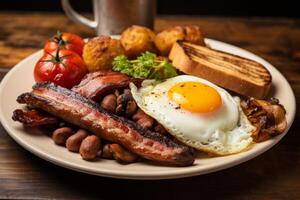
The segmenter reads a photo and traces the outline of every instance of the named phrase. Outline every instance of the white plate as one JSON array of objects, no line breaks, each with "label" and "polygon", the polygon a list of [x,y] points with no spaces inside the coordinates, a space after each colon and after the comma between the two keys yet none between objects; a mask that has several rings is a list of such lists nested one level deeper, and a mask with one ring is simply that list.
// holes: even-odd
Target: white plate
[{"label": "white plate", "polygon": [[193,166],[187,167],[169,167],[156,165],[152,165],[148,163],[137,163],[126,165],[122,165],[110,160],[101,160],[93,162],[85,161],[81,159],[79,154],[69,152],[66,148],[55,145],[51,139],[47,136],[42,134],[34,134],[29,131],[24,129],[20,123],[14,122],[11,118],[13,110],[22,106],[16,103],[17,96],[24,92],[29,91],[34,83],[33,76],[33,69],[36,62],[42,54],[41,50],[25,59],[18,64],[6,75],[1,84],[0,89],[0,118],[4,127],[12,138],[22,146],[34,154],[44,159],[63,167],[86,173],[102,176],[118,178],[133,179],[164,179],[186,177],[209,173],[234,166],[255,157],[269,149],[279,141],[286,134],[292,123],[294,118],[296,107],[294,94],[289,84],[282,74],[269,63],[257,56],[247,51],[225,43],[209,39],[205,40],[212,48],[235,54],[244,57],[255,60],[266,66],[271,73],[273,78],[272,96],[277,97],[287,110],[288,129],[282,134],[270,140],[253,145],[250,150],[234,155],[219,157],[210,157],[203,154],[198,158]]}]

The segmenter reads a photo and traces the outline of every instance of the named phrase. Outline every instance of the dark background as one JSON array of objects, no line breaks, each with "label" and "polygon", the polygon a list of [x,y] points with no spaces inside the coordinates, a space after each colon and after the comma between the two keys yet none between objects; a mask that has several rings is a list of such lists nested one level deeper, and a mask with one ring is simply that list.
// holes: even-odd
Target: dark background
[{"label": "dark background", "polygon": [[[265,0],[194,0],[157,0],[157,12],[159,15],[164,14],[189,15],[207,15],[230,16],[259,16],[282,17],[300,17],[300,7],[296,5],[298,0],[275,0],[273,1]],[[14,10],[23,11],[57,11],[62,12],[60,1],[61,0],[1,0],[0,6],[0,10],[16,11]],[[87,12],[92,10],[91,5],[91,0],[73,0],[72,3],[75,9],[79,11]]]}]

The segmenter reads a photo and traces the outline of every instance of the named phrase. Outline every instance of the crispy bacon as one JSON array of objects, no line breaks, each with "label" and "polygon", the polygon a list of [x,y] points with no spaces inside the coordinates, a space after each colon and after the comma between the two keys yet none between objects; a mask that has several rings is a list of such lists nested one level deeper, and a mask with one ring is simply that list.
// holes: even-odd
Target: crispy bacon
[{"label": "crispy bacon", "polygon": [[28,111],[24,111],[20,109],[16,109],[13,113],[12,119],[15,121],[18,121],[22,123],[26,126],[31,127],[35,127],[47,125],[53,125],[58,124],[59,120],[55,117],[49,115],[49,114],[42,112],[34,110]]},{"label": "crispy bacon", "polygon": [[101,70],[103,71],[99,71],[87,74],[83,79],[79,85],[73,87],[72,90],[80,94],[85,97],[95,100],[98,100],[103,95],[111,92],[116,89],[122,89],[128,87],[129,83],[133,82],[136,84],[142,83],[140,79],[135,79],[131,78],[126,75],[119,72],[115,72],[107,70]]},{"label": "crispy bacon", "polygon": [[194,161],[194,153],[192,148],[176,143],[170,139],[158,133],[147,130],[135,123],[127,119],[107,112],[97,104],[73,91],[57,86],[51,83],[34,84],[32,92],[23,94],[18,97],[17,101],[43,110],[52,114],[68,122],[89,130],[105,139],[122,145],[131,151],[147,159],[157,161],[163,164],[178,166],[185,166],[192,165]]}]

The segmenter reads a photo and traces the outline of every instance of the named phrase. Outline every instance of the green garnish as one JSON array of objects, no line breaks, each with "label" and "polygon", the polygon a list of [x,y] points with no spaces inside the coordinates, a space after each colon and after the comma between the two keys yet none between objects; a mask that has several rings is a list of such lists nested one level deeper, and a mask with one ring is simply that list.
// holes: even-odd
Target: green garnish
[{"label": "green garnish", "polygon": [[135,78],[150,79],[162,80],[164,79],[173,77],[177,75],[177,73],[174,67],[165,59],[158,57],[153,53],[146,51],[147,52],[141,54],[141,56],[137,57],[138,58],[134,60],[130,60],[124,55],[122,55],[115,57],[112,63],[113,68],[111,68],[115,71],[118,71],[127,75],[131,76]]}]

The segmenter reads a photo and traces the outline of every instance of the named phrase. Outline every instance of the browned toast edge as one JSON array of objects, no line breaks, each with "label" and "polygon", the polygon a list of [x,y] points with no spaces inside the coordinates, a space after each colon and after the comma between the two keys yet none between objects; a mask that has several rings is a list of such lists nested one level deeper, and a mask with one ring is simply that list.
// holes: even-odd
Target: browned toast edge
[{"label": "browned toast edge", "polygon": [[[270,88],[271,84],[271,78],[270,82],[263,86],[256,85],[250,82],[244,80],[239,77],[230,74],[226,74],[221,71],[207,67],[195,61],[188,56],[183,48],[181,47],[180,42],[175,42],[171,50],[169,55],[169,59],[172,60],[172,64],[178,69],[183,72],[187,74],[197,76],[208,80],[226,89],[228,89],[245,96],[250,96],[255,97],[260,99],[264,98],[267,94]],[[227,54],[229,53],[223,52],[221,52]],[[269,74],[268,70],[267,71]]]}]

